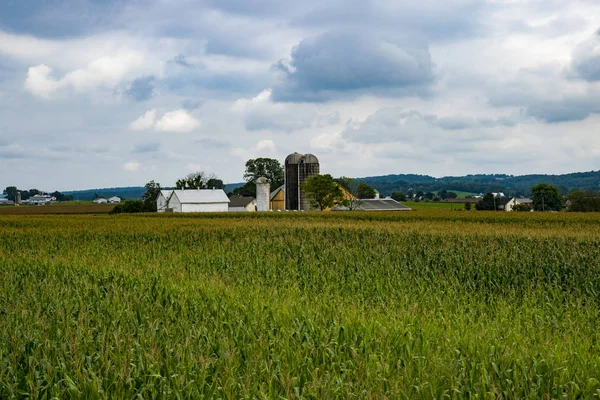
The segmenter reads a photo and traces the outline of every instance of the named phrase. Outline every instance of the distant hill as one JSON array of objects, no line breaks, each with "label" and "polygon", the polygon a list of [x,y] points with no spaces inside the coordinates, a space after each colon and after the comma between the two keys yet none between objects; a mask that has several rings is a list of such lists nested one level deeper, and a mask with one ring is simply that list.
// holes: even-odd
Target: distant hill
[{"label": "distant hill", "polygon": [[[117,196],[129,200],[133,200],[140,199],[145,192],[145,187],[141,186],[135,186],[131,187],[103,188],[71,191],[66,191],[62,194],[69,194],[73,195],[75,200],[85,201],[88,200],[93,200],[96,194],[101,197],[108,198],[113,196]],[[224,189],[226,193],[232,191],[236,188],[244,185],[244,183],[234,183],[230,184],[226,184]]]},{"label": "distant hill", "polygon": [[600,190],[600,171],[591,171],[557,175],[547,175],[541,174],[517,176],[502,174],[483,174],[460,176],[452,176],[437,178],[426,175],[404,174],[365,177],[359,179],[378,190],[383,195],[388,195],[395,191],[405,191],[409,189],[426,191],[450,190],[479,193],[502,191],[512,195],[528,195],[531,187],[541,183],[547,183],[557,186],[564,194],[577,189],[592,190]]}]

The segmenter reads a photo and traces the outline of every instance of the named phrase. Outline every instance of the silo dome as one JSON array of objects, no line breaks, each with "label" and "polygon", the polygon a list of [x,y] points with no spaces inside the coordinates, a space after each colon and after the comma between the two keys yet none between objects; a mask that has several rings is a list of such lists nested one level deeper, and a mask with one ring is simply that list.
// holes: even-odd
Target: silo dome
[{"label": "silo dome", "polygon": [[302,154],[296,152],[287,156],[285,160],[285,165],[292,164],[299,164],[300,160],[303,156]]},{"label": "silo dome", "polygon": [[306,154],[300,158],[299,163],[312,164],[318,164],[319,162],[316,156],[312,154]]}]

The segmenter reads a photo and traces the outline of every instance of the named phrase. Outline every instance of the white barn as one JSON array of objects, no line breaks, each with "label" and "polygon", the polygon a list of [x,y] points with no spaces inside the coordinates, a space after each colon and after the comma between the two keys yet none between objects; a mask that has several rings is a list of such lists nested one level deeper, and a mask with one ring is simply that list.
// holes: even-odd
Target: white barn
[{"label": "white barn", "polygon": [[222,189],[189,189],[187,190],[161,190],[157,200],[157,212],[227,212],[229,207],[230,200]]}]

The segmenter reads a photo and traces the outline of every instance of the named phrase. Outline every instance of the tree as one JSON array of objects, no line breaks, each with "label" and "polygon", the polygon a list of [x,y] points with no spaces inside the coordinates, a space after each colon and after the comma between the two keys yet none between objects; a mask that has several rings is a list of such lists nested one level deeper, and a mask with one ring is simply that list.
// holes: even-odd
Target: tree
[{"label": "tree", "polygon": [[280,187],[284,184],[284,169],[278,160],[269,158],[257,158],[248,160],[245,165],[246,169],[245,168],[244,178],[247,182],[251,182],[255,184],[257,179],[261,177],[266,177],[269,181],[272,189]]},{"label": "tree", "polygon": [[465,210],[469,211],[470,209],[471,211],[471,202],[468,201],[464,203]]},{"label": "tree", "polygon": [[357,197],[360,199],[372,199],[376,197],[376,193],[375,189],[374,189],[368,185],[362,182],[360,182],[357,189]]},{"label": "tree", "polygon": [[423,196],[427,199],[432,200],[434,196],[435,195],[431,192],[426,192]]},{"label": "tree", "polygon": [[[109,214],[130,213],[139,213],[147,211],[145,207],[146,207],[144,201],[140,200],[126,200],[116,206]],[[156,208],[153,210],[156,211]]]},{"label": "tree", "polygon": [[353,178],[345,177],[340,177],[334,181],[354,197],[355,198],[344,198],[341,204],[347,207],[351,211],[357,209],[362,203],[359,199],[358,191],[360,186],[361,182]]},{"label": "tree", "polygon": [[407,201],[407,195],[402,192],[399,192],[395,191],[397,192],[392,192],[391,197],[393,199],[399,202],[406,201]]},{"label": "tree", "polygon": [[557,187],[549,184],[542,183],[531,188],[533,207],[535,211],[561,211],[563,199]]},{"label": "tree", "polygon": [[240,187],[234,189],[233,192],[234,195],[247,196],[256,197],[256,184],[253,182],[247,182],[246,184]]},{"label": "tree", "polygon": [[315,175],[310,177],[306,182],[302,184],[301,188],[307,196],[312,207],[319,208],[321,211],[325,209],[333,207],[344,202],[344,196],[342,190],[334,180],[331,175],[327,174],[325,175]]},{"label": "tree", "polygon": [[221,179],[213,178],[212,178],[207,181],[206,185],[208,188],[223,189],[224,189],[224,184],[222,180]]},{"label": "tree", "polygon": [[8,200],[11,201],[16,202],[16,201],[18,190],[16,186],[9,186],[4,189],[3,194],[7,196]]},{"label": "tree", "polygon": [[189,174],[185,177],[177,180],[175,185],[177,190],[194,189],[201,189],[206,188],[206,184],[209,179],[203,171],[193,173]]},{"label": "tree", "polygon": [[491,193],[486,193],[483,197],[479,202],[477,202],[475,206],[476,210],[483,211],[496,210],[495,199],[494,195]]},{"label": "tree", "polygon": [[142,197],[143,207],[144,211],[149,212],[153,212],[157,211],[157,206],[156,202],[161,190],[160,184],[155,182],[152,180],[145,185],[146,190]]},{"label": "tree", "polygon": [[591,192],[577,191],[572,193],[568,196],[569,202],[568,211],[579,212],[600,212],[600,193],[596,192]]},{"label": "tree", "polygon": [[514,205],[512,208],[513,211],[522,212],[526,212],[531,211],[531,207],[529,205],[522,203],[521,203]]}]

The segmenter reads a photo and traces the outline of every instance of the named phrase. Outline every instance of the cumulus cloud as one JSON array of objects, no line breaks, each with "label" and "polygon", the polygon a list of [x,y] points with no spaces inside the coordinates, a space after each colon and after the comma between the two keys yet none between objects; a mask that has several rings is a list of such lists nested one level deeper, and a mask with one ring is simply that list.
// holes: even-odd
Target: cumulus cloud
[{"label": "cumulus cloud", "polygon": [[379,93],[394,90],[396,94],[422,94],[434,79],[431,57],[427,45],[414,38],[403,38],[396,35],[346,30],[333,31],[301,41],[292,51],[291,60],[278,62],[277,67],[283,74],[282,80],[273,88],[272,96],[275,101],[322,101],[350,94]]},{"label": "cumulus cloud", "polygon": [[142,54],[138,52],[127,52],[113,56],[107,56],[96,59],[85,67],[77,69],[69,72],[59,79],[53,77],[51,68],[43,64],[29,68],[25,84],[25,89],[31,93],[39,97],[48,98],[52,96],[62,89],[70,89],[76,92],[83,92],[100,87],[113,87],[125,77],[129,73],[142,65],[144,58]]},{"label": "cumulus cloud", "polygon": [[199,121],[189,114],[186,110],[181,109],[165,113],[162,118],[156,121],[155,129],[159,131],[185,133],[193,131],[201,125]]},{"label": "cumulus cloud", "polygon": [[277,155],[277,149],[273,140],[269,139],[263,139],[258,141],[254,145],[244,148],[238,147],[231,149],[231,154],[244,160],[252,158],[261,157],[272,157]]},{"label": "cumulus cloud", "polygon": [[123,165],[124,170],[131,172],[134,172],[139,170],[141,166],[141,165],[139,162],[135,161],[129,161]]},{"label": "cumulus cloud", "polygon": [[157,131],[187,133],[192,131],[200,127],[201,123],[185,110],[181,109],[165,113],[161,118],[157,119],[155,109],[148,111],[130,124],[130,129],[136,131],[153,129]]},{"label": "cumulus cloud", "polygon": [[136,131],[145,130],[153,128],[155,124],[156,120],[156,109],[151,109],[153,110],[149,110],[137,119],[130,124],[130,129]]}]

